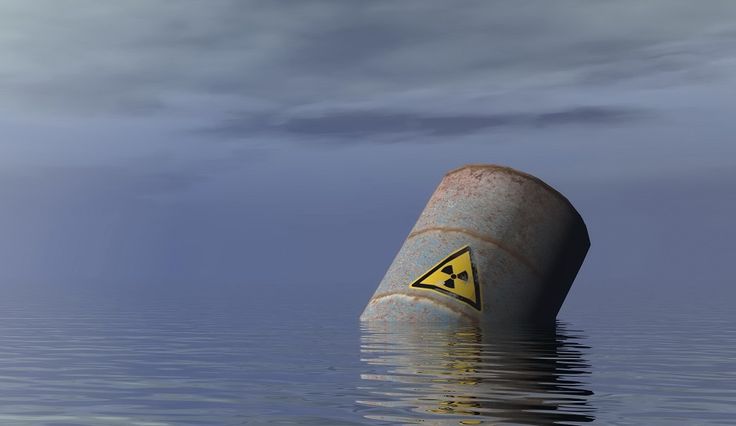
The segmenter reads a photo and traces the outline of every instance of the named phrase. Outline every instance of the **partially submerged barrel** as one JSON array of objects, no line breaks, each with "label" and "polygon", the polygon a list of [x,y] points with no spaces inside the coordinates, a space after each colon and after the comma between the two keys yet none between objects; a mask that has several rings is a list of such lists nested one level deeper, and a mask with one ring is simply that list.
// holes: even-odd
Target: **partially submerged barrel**
[{"label": "partially submerged barrel", "polygon": [[509,323],[553,323],[590,246],[586,227],[580,215],[563,195],[536,177],[507,167],[492,165],[468,165],[447,173],[432,196],[361,316],[362,321]]}]

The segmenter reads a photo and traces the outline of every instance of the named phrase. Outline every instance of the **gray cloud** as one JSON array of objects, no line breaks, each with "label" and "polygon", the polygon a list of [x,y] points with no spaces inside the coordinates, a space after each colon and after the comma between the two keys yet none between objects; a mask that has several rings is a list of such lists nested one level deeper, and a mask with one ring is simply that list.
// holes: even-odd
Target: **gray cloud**
[{"label": "gray cloud", "polygon": [[[733,175],[695,179],[716,167],[734,171],[732,100],[736,62],[736,2],[677,0],[566,1],[314,0],[156,0],[99,1],[95,0],[3,0],[0,5],[0,128],[3,132],[0,147],[0,256],[3,260],[0,282],[93,283],[160,283],[174,294],[186,280],[211,293],[228,280],[244,290],[242,300],[257,300],[253,294],[329,294],[341,278],[360,270],[367,297],[444,171],[467,162],[496,162],[528,170],[561,189],[581,210],[602,253],[591,252],[588,282],[607,275],[621,281],[644,276],[658,292],[658,272],[685,264],[698,274],[684,274],[683,289],[699,277],[710,281],[713,261],[726,272],[733,238],[721,231],[731,227]],[[278,140],[323,140],[336,144],[348,141],[459,141],[461,145],[357,145],[345,150],[273,146]],[[324,252],[341,256],[332,273],[335,282],[288,288],[298,277],[323,275]],[[489,146],[464,142],[462,135],[503,130],[506,143]],[[250,282],[244,270],[272,268],[271,287]],[[692,188],[674,180],[646,186],[654,177],[666,178],[692,172]],[[689,235],[678,229],[695,218],[710,225]],[[684,236],[678,250],[663,250],[661,240]],[[591,300],[599,300],[606,283],[590,287]],[[693,263],[688,248],[709,246]],[[623,262],[609,262],[620,253],[631,253]],[[654,116],[662,122],[639,123]]]},{"label": "gray cloud", "polygon": [[500,127],[539,127],[574,124],[581,125],[597,125],[614,124],[642,119],[648,116],[647,112],[633,108],[601,107],[588,106],[545,112],[523,112],[490,114],[438,115],[402,112],[372,111],[341,111],[315,116],[300,116],[283,118],[262,116],[226,119],[218,126],[206,129],[205,131],[229,138],[235,138],[263,132],[283,133],[311,137],[364,137],[403,134],[421,134],[433,136],[446,136],[465,135]]},{"label": "gray cloud", "polygon": [[[463,105],[485,95],[490,103],[501,91],[532,95],[548,87],[564,91],[579,85],[611,86],[651,79],[662,85],[674,85],[719,73],[715,62],[736,56],[735,25],[736,4],[728,0],[694,5],[691,1],[535,2],[524,8],[519,3],[471,1],[451,4],[439,1],[309,2],[224,1],[204,2],[191,0],[110,2],[72,1],[61,4],[52,0],[30,3],[10,0],[0,5],[0,53],[4,59],[0,65],[2,102],[10,107],[75,113],[97,111],[120,114],[147,114],[191,107],[210,114],[245,107],[286,110],[313,106],[337,108],[343,105],[367,104],[385,110],[400,104],[404,109],[421,110],[429,103],[441,109],[444,102]],[[559,100],[558,108],[570,106]]]}]

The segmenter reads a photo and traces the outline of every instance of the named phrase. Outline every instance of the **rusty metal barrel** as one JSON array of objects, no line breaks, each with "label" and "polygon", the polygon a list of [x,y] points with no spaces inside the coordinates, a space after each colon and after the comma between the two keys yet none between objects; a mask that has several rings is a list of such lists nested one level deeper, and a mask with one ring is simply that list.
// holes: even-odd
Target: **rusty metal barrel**
[{"label": "rusty metal barrel", "polygon": [[563,195],[536,177],[508,167],[493,165],[467,165],[447,173],[432,196],[395,258],[361,316],[361,321],[469,323],[482,324],[553,324],[590,246],[587,229],[579,213]]}]

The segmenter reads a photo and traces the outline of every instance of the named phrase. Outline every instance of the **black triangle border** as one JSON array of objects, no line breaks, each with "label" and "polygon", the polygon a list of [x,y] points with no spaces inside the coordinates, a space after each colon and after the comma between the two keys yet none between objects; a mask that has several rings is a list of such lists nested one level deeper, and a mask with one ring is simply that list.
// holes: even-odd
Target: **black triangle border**
[{"label": "black triangle border", "polygon": [[[438,264],[412,283],[409,287],[433,290],[452,297],[469,305],[479,311],[482,311],[481,295],[478,277],[470,248],[469,246],[465,246],[439,262]],[[448,262],[460,256],[466,252],[469,253],[474,282],[474,288],[476,296],[476,302],[464,297],[448,291],[443,288],[430,284],[423,284],[422,281],[438,270]]]}]

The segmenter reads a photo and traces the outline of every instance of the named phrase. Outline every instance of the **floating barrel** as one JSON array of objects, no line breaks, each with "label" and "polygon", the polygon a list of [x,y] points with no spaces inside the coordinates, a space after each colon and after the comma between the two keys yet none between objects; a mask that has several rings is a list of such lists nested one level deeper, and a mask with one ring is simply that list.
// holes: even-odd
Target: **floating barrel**
[{"label": "floating barrel", "polygon": [[511,168],[493,165],[468,165],[447,173],[432,196],[361,316],[361,320],[368,321],[546,324],[553,323],[590,246],[587,229],[580,215],[564,196],[538,178]]}]

